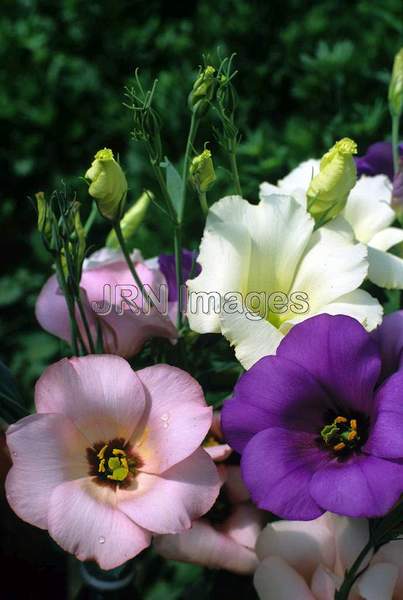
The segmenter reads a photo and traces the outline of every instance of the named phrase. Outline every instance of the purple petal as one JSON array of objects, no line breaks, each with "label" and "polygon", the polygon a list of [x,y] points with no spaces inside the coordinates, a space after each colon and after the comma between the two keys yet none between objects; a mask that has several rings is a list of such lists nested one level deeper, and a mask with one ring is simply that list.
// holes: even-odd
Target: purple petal
[{"label": "purple petal", "polygon": [[364,447],[364,451],[382,458],[399,459],[403,459],[403,437],[402,433],[403,415],[403,372],[402,370],[388,378],[378,391],[375,398],[375,402],[377,407],[377,414],[374,422],[371,427],[368,441]]},{"label": "purple petal", "polygon": [[321,468],[313,476],[309,487],[310,493],[315,501],[324,509],[339,514],[352,517],[380,517],[387,513],[399,498],[403,490],[403,465],[398,463],[368,455],[360,454],[345,462],[335,460]]},{"label": "purple petal", "polygon": [[323,426],[325,409],[333,407],[331,401],[321,386],[308,371],[294,362],[278,356],[269,356],[261,359],[247,372],[240,379],[235,388],[233,398],[225,403],[222,412],[222,426],[225,437],[233,448],[241,453],[248,442],[256,433],[270,427],[282,427],[287,429],[318,433]]},{"label": "purple petal", "polygon": [[328,455],[317,448],[314,435],[300,432],[293,432],[278,428],[263,430],[251,439],[246,447],[241,460],[241,466],[243,478],[253,500],[259,508],[268,510],[285,519],[300,520],[310,520],[319,517],[324,511],[311,496],[309,490],[310,481],[316,470],[322,466],[328,459]]},{"label": "purple petal", "polygon": [[398,370],[399,366],[402,365],[403,359],[402,353],[403,347],[403,311],[397,311],[384,317],[382,324],[374,331],[370,334],[378,344],[381,356],[382,364],[382,369],[381,378],[382,380]]},{"label": "purple petal", "polygon": [[341,412],[352,410],[370,414],[373,406],[373,393],[380,374],[381,363],[377,345],[359,322],[352,318],[340,315],[332,316],[324,314],[308,319],[293,327],[281,343],[277,351],[277,355],[294,361],[308,370],[321,384],[330,396],[339,406]]},{"label": "purple petal", "polygon": [[[159,267],[167,282],[168,288],[168,294],[169,302],[175,302],[178,300],[178,296],[176,272],[175,259],[174,255],[162,254],[158,256]],[[196,253],[186,249],[182,249],[182,268],[183,282],[189,279],[194,264],[196,259]],[[196,262],[194,270],[194,276],[197,276],[201,272],[201,267]]]},{"label": "purple petal", "polygon": [[[356,158],[357,176],[366,175],[374,176],[380,174],[387,175],[392,181],[394,172],[393,163],[392,144],[389,142],[376,142],[370,146],[364,156]],[[403,152],[403,144],[399,144],[399,151],[401,155]]]}]

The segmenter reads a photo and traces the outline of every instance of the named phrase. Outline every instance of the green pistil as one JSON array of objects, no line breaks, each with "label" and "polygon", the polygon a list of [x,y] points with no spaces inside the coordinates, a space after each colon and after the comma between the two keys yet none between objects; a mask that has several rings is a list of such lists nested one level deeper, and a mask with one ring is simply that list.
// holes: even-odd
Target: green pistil
[{"label": "green pistil", "polygon": [[358,442],[360,442],[360,437],[357,430],[357,422],[354,418],[349,420],[346,418],[338,415],[331,424],[326,425],[321,431],[321,436],[327,446],[331,446],[334,451],[339,452],[347,448],[351,450],[356,447]]},{"label": "green pistil", "polygon": [[129,473],[133,471],[135,466],[132,460],[128,459],[124,450],[114,447],[110,453],[107,443],[99,452],[97,455],[98,461],[98,472],[101,474],[105,474],[108,479],[120,482],[125,480],[129,474]]}]

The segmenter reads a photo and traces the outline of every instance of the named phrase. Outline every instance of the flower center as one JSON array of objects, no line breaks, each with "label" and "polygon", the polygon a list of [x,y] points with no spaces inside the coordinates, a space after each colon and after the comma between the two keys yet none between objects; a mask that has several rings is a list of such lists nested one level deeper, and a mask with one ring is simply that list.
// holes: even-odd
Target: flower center
[{"label": "flower center", "polygon": [[361,445],[362,441],[358,425],[357,419],[348,419],[343,416],[337,416],[332,422],[321,429],[320,435],[326,446],[330,448],[337,453],[343,452],[343,451],[356,449]]},{"label": "flower center", "polygon": [[124,439],[116,439],[105,442],[98,442],[91,448],[87,448],[87,457],[90,467],[90,475],[97,477],[99,483],[108,483],[115,485],[128,484],[133,476],[135,476],[137,468],[141,463],[132,453],[130,447],[126,446]]}]

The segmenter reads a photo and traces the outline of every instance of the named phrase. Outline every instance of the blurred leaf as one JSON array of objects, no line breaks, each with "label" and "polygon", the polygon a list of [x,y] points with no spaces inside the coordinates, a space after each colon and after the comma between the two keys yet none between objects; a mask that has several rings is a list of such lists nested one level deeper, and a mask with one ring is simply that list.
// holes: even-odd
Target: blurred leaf
[{"label": "blurred leaf", "polygon": [[183,216],[183,184],[182,179],[175,167],[170,162],[166,156],[165,158],[165,162],[161,163],[161,166],[166,169],[166,183],[169,195],[179,220],[181,221]]}]

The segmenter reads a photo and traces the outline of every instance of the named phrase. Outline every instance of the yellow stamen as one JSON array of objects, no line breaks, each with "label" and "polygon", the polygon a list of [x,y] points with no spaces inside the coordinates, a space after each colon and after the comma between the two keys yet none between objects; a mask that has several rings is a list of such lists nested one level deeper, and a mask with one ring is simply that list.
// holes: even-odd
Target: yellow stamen
[{"label": "yellow stamen", "polygon": [[350,419],[350,424],[351,428],[355,431],[357,430],[357,421],[356,419],[352,419],[351,421]]},{"label": "yellow stamen", "polygon": [[334,422],[337,423],[343,423],[347,422],[347,418],[346,418],[342,416],[339,416],[335,418]]},{"label": "yellow stamen", "polygon": [[103,459],[104,457],[105,452],[108,447],[108,444],[107,444],[105,445],[104,445],[102,449],[99,452],[97,456],[99,459]]},{"label": "yellow stamen", "polygon": [[345,444],[342,442],[339,443],[332,447],[336,451],[340,451],[344,449],[345,448]]},{"label": "yellow stamen", "polygon": [[116,456],[117,455],[126,456],[125,452],[124,451],[120,449],[115,448],[112,450],[112,454]]},{"label": "yellow stamen", "polygon": [[355,430],[353,430],[349,432],[348,437],[348,441],[350,441],[354,440],[357,436],[357,431]]},{"label": "yellow stamen", "polygon": [[99,465],[98,470],[100,473],[104,473],[105,471],[105,460],[103,457],[100,461]]}]

